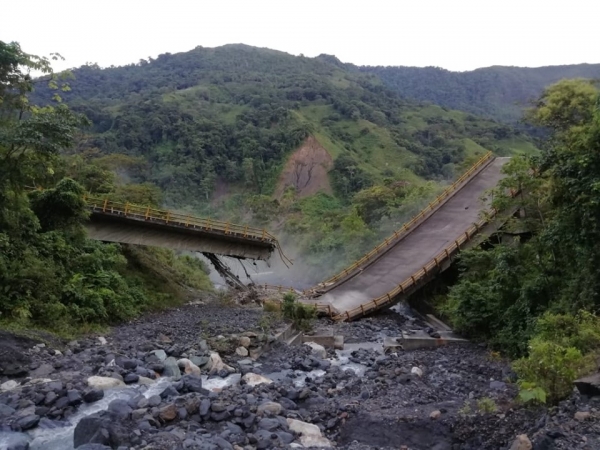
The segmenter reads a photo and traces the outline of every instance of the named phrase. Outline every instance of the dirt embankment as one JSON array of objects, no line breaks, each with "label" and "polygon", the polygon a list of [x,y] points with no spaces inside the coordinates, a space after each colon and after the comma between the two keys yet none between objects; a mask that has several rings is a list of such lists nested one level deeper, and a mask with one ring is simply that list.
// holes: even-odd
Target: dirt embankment
[{"label": "dirt embankment", "polygon": [[296,192],[299,197],[304,197],[315,194],[320,191],[327,193],[332,192],[328,176],[328,172],[331,168],[333,163],[331,156],[324,147],[320,144],[316,138],[310,135],[305,141],[289,158],[280,176],[274,197],[280,199],[287,187],[292,186],[295,188]]}]

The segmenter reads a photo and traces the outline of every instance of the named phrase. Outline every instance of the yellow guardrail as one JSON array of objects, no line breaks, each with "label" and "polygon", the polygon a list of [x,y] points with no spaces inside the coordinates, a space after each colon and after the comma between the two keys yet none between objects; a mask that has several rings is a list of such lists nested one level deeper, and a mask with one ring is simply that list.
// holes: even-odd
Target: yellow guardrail
[{"label": "yellow guardrail", "polygon": [[339,273],[328,279],[303,292],[309,295],[315,295],[319,294],[318,290],[326,288],[351,275],[365,264],[369,262],[394,245],[402,238],[416,227],[425,217],[429,213],[456,191],[459,186],[470,177],[478,169],[492,158],[492,151],[487,153],[459,178],[449,186],[422,210],[408,222],[368,253]]},{"label": "yellow guardrail", "polygon": [[393,302],[397,295],[402,294],[415,285],[423,278],[427,276],[434,268],[438,268],[441,263],[448,259],[459,250],[462,245],[473,237],[485,223],[485,221],[480,221],[471,227],[442,252],[435,257],[421,269],[413,274],[395,288],[387,293],[355,308],[334,316],[334,320],[345,320],[349,321],[358,316],[362,316],[381,308]]},{"label": "yellow guardrail", "polygon": [[205,231],[218,232],[248,239],[253,239],[270,243],[274,243],[278,240],[264,229],[260,229],[244,225],[238,225],[227,222],[217,221],[219,220],[201,218],[190,215],[182,214],[167,210],[163,210],[127,203],[115,202],[105,198],[90,196],[85,196],[84,198],[88,206],[93,212],[100,213],[121,215],[125,217],[133,218],[148,221],[157,222],[166,225],[176,225]]},{"label": "yellow guardrail", "polygon": [[257,241],[264,242],[276,248],[284,261],[291,262],[284,254],[276,237],[266,230],[244,225],[239,225],[208,218],[201,218],[190,215],[128,203],[115,202],[105,198],[86,195],[84,198],[87,205],[93,212],[120,216],[167,225],[179,226],[196,230],[220,233],[230,236]]},{"label": "yellow guardrail", "polygon": [[[495,217],[499,211],[495,208],[493,208],[489,217],[479,221],[470,227],[449,246],[431,260],[421,269],[414,273],[395,288],[387,293],[355,308],[344,312],[334,316],[333,320],[345,320],[350,321],[358,316],[362,316],[393,303],[396,296],[404,293],[414,286],[422,279],[429,275],[432,270],[439,269],[440,264],[451,258],[456,253],[460,250],[461,246],[467,242]],[[514,197],[518,193],[511,190],[510,194]]]}]

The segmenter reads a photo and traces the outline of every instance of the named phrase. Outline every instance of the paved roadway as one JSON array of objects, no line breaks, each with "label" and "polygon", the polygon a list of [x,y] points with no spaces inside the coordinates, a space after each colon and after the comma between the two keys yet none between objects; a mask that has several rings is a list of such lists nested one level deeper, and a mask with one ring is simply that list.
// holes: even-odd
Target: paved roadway
[{"label": "paved roadway", "polygon": [[419,226],[391,249],[359,274],[339,285],[324,295],[313,300],[321,304],[329,304],[339,313],[353,309],[387,293],[420,269],[446,248],[472,225],[479,220],[479,213],[488,206],[481,201],[482,193],[496,185],[503,176],[500,169],[510,158],[497,158],[471,180],[449,200]]}]

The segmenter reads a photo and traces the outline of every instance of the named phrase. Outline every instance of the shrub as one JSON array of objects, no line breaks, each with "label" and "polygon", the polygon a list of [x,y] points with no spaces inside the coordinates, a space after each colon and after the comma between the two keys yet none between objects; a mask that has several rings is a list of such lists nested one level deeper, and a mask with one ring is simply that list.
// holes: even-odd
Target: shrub
[{"label": "shrub", "polygon": [[546,313],[538,319],[536,326],[536,336],[543,340],[554,342],[565,347],[573,347],[579,350],[584,354],[600,348],[600,319],[596,316],[586,311],[581,310],[575,315]]},{"label": "shrub", "polygon": [[530,403],[538,403],[545,404],[547,395],[545,391],[534,383],[521,380],[519,382],[519,392],[518,397],[519,401],[525,404]]},{"label": "shrub", "polygon": [[296,297],[293,293],[289,292],[284,295],[281,309],[284,319],[292,321],[294,327],[300,330],[307,331],[312,328],[312,321],[316,318],[317,312],[315,307],[297,302]]},{"label": "shrub", "polygon": [[497,406],[494,400],[488,397],[484,397],[478,400],[477,401],[477,409],[482,413],[492,413],[496,411],[497,410]]},{"label": "shrub", "polygon": [[270,299],[268,299],[264,301],[263,305],[263,309],[265,312],[272,313],[276,313],[281,311],[281,303],[278,302]]},{"label": "shrub", "polygon": [[530,341],[528,357],[514,361],[513,368],[522,381],[533,383],[547,394],[548,403],[554,404],[571,394],[573,381],[579,376],[591,369],[589,357],[584,357],[578,348],[563,346],[554,342],[546,341],[538,337],[536,337]]}]

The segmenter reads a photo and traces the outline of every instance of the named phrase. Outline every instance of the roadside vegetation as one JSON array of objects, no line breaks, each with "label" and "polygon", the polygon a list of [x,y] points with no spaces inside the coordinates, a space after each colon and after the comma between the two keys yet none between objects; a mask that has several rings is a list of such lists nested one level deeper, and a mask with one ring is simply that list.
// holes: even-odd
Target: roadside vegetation
[{"label": "roadside vegetation", "polygon": [[[521,208],[521,218],[512,220],[507,226],[516,233],[515,241],[462,253],[461,260],[462,274],[458,283],[451,288],[443,309],[457,330],[471,338],[488,341],[493,347],[518,360],[513,364],[524,391],[522,399],[555,403],[570,394],[573,380],[593,370],[600,352],[600,319],[595,315],[600,307],[600,207],[599,196],[600,174],[600,94],[595,84],[583,80],[564,80],[548,88],[527,116],[532,123],[548,130],[549,136],[539,156],[514,158],[506,167],[507,176],[493,193],[495,206],[500,209]],[[507,194],[511,189],[519,194],[513,197]]]},{"label": "roadside vegetation", "polygon": [[[115,244],[107,244],[87,239],[83,226],[88,214],[83,198],[90,185],[116,183],[113,173],[95,170],[98,166],[81,164],[75,168],[72,159],[64,158],[62,153],[73,148],[80,130],[90,124],[83,115],[71,111],[61,100],[60,94],[69,90],[68,80],[52,73],[49,60],[24,53],[18,45],[0,42],[0,325],[11,328],[30,327],[46,328],[63,334],[75,333],[133,318],[144,311],[176,304],[185,298],[183,286],[206,290],[211,288],[205,268],[199,262],[164,251],[125,248]],[[54,90],[54,104],[41,107],[30,104],[29,97],[34,85],[29,71],[43,72],[42,80]],[[129,192],[150,198],[154,190],[141,185],[130,184],[118,187],[124,199]]]}]

